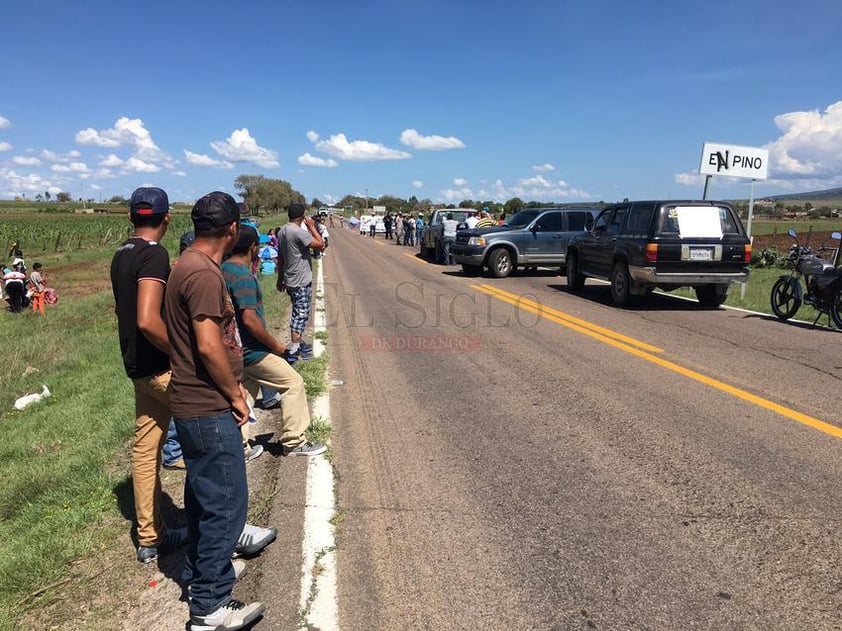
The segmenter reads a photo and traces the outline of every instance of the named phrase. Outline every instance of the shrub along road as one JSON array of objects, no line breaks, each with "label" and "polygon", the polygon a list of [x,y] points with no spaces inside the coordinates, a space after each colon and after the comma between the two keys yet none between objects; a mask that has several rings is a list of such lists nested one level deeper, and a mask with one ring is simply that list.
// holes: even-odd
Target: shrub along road
[{"label": "shrub along road", "polygon": [[842,559],[837,541],[842,496],[838,473],[842,465],[842,429],[838,424],[839,332],[780,323],[768,317],[723,309],[707,311],[667,296],[654,296],[635,309],[611,307],[607,286],[588,283],[582,295],[567,294],[563,278],[550,273],[496,280],[466,277],[460,269],[427,264],[411,255],[416,251],[335,228],[325,267],[332,378],[345,381],[331,393],[334,451],[342,522],[338,537],[340,627],[347,628],[650,628],[669,629],[752,628],[765,629],[830,628],[838,624]]}]

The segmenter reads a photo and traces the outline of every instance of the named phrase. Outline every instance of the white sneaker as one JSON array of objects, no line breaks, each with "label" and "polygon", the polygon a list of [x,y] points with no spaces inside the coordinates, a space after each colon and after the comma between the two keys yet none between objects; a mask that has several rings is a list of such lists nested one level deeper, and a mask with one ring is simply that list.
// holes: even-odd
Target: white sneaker
[{"label": "white sneaker", "polygon": [[273,527],[271,528],[264,528],[246,523],[235,548],[234,554],[234,558],[245,555],[248,556],[255,555],[274,541],[277,536],[277,529]]},{"label": "white sneaker", "polygon": [[236,559],[232,559],[232,565],[234,569],[235,573],[235,580],[239,579],[245,575],[247,571],[247,566],[245,562],[241,559],[234,558]]},{"label": "white sneaker", "polygon": [[250,444],[246,451],[245,458],[245,462],[247,463],[260,457],[264,451],[264,447],[259,444]]},{"label": "white sneaker", "polygon": [[189,630],[194,631],[234,631],[242,628],[254,621],[265,612],[265,604],[258,602],[247,604],[233,599],[224,606],[205,616],[191,615]]}]

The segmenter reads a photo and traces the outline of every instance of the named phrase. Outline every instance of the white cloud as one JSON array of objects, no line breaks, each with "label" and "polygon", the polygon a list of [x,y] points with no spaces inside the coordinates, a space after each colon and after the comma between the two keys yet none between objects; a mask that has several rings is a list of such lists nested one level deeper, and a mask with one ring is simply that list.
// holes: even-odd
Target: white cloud
[{"label": "white cloud", "polygon": [[10,169],[4,168],[0,168],[0,190],[10,198],[23,193],[33,193],[38,194],[48,190],[52,195],[62,191],[62,189],[56,186],[54,182],[45,179],[40,175],[36,173],[32,173],[27,175],[22,175]]},{"label": "white cloud", "polygon": [[186,161],[190,164],[198,166],[204,166],[224,168],[228,169],[233,168],[234,165],[230,162],[217,160],[205,154],[201,154],[189,151],[190,150],[184,150]]},{"label": "white cloud", "polygon": [[154,142],[149,131],[145,127],[142,119],[130,119],[126,117],[122,117],[117,120],[112,128],[98,131],[92,128],[88,128],[77,133],[75,138],[76,144],[113,148],[125,145],[134,147],[135,156],[140,159],[149,161],[162,159],[164,155]]},{"label": "white cloud", "polygon": [[468,183],[466,179],[462,178],[454,178],[453,183],[454,186],[459,187],[465,187]]},{"label": "white cloud", "polygon": [[41,162],[38,158],[32,157],[28,157],[16,156],[12,158],[12,162],[17,165],[26,166],[41,166]]},{"label": "white cloud", "polygon": [[174,171],[170,173],[172,174],[171,175],[179,177],[187,177],[188,174],[184,171]]},{"label": "white cloud", "polygon": [[126,161],[125,167],[130,171],[148,173],[152,173],[160,171],[159,167],[151,162],[147,162],[133,156]]},{"label": "white cloud", "polygon": [[326,159],[314,156],[309,153],[306,153],[298,157],[297,162],[302,165],[308,166],[334,168],[338,166],[338,162],[332,159]]},{"label": "white cloud", "polygon": [[538,175],[527,178],[523,178],[519,180],[519,184],[524,187],[529,186],[544,188],[548,188],[553,185],[541,175]]},{"label": "white cloud", "polygon": [[96,190],[102,190],[102,187],[96,184],[91,184],[90,187],[91,189]]},{"label": "white cloud", "polygon": [[250,134],[247,128],[234,130],[229,138],[224,141],[215,141],[210,143],[212,148],[224,157],[233,162],[252,162],[264,168],[276,168],[280,166],[277,152],[259,146],[256,141]]},{"label": "white cloud", "polygon": [[777,127],[783,132],[782,136],[765,146],[770,152],[770,171],[774,177],[833,177],[842,169],[842,100],[827,106],[823,113],[817,110],[791,112],[778,115],[774,120]]},{"label": "white cloud", "polygon": [[548,172],[556,170],[553,164],[548,163],[544,163],[546,164],[534,165],[532,167],[533,170],[541,172]]},{"label": "white cloud", "polygon": [[471,188],[465,187],[467,188],[455,189],[446,189],[441,191],[445,199],[449,201],[465,200],[475,198]]},{"label": "white cloud", "polygon": [[417,180],[416,180],[412,182],[412,186],[416,189],[422,189],[424,185],[423,181]]},{"label": "white cloud", "polygon": [[315,148],[320,151],[339,159],[349,161],[374,161],[407,159],[413,157],[409,153],[389,148],[381,144],[362,140],[349,141],[343,133],[333,135],[325,140],[321,140],[315,131],[307,131],[307,138],[314,143]]},{"label": "white cloud", "polygon": [[406,129],[401,133],[400,140],[402,144],[418,150],[439,150],[458,149],[465,148],[465,144],[456,137],[446,137],[438,135],[426,136],[422,136],[414,129]]},{"label": "white cloud", "polygon": [[0,129],[7,128],[11,127],[11,122],[6,118],[2,116],[0,116]]},{"label": "white cloud", "polygon": [[110,154],[100,162],[100,166],[105,167],[116,167],[123,166],[126,162],[114,154]]},{"label": "white cloud", "polygon": [[50,162],[61,162],[68,163],[78,159],[82,155],[78,150],[72,150],[65,154],[59,154],[50,150],[44,149],[41,152],[41,158]]},{"label": "white cloud", "polygon": [[51,170],[57,173],[88,173],[91,171],[84,162],[72,162],[68,164],[62,164],[58,163],[52,165]]},{"label": "white cloud", "polygon": [[706,175],[690,172],[676,174],[674,177],[676,183],[688,186],[700,186],[704,184]]},{"label": "white cloud", "polygon": [[0,142],[0,152],[5,152],[10,151],[13,149],[13,145],[7,142]]}]

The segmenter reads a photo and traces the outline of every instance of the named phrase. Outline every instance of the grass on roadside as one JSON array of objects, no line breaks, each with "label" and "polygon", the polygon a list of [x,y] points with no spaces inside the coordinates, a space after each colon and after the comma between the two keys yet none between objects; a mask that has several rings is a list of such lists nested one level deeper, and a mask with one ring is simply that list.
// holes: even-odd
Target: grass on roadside
[{"label": "grass on roadside", "polygon": [[[57,288],[61,301],[42,318],[29,312],[18,314],[0,312],[0,344],[4,350],[4,360],[0,368],[0,629],[17,628],[22,613],[61,597],[59,585],[73,572],[74,561],[94,554],[130,527],[133,516],[130,477],[130,444],[134,427],[133,394],[121,362],[108,270],[114,248],[53,254],[43,259],[51,284]],[[273,276],[261,278],[268,323],[281,323],[289,298],[275,290]],[[326,388],[326,356],[300,365],[310,397]],[[47,384],[53,395],[19,412],[12,407],[16,397],[41,390],[41,384]],[[177,247],[178,235],[168,234],[164,245]],[[285,324],[273,329],[274,334],[284,339]]]}]

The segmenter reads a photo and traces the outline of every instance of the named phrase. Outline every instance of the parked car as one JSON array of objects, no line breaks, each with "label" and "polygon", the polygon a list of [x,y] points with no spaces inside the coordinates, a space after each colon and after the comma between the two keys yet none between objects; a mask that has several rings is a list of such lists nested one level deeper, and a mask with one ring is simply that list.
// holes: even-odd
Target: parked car
[{"label": "parked car", "polygon": [[474,209],[439,209],[433,211],[428,222],[423,230],[419,240],[421,256],[425,258],[433,258],[437,261],[442,258],[442,246],[443,222],[448,213],[452,213],[455,220],[461,225],[468,217],[476,215],[478,211]]},{"label": "parked car", "polygon": [[669,291],[681,287],[693,287],[700,304],[709,307],[717,307],[725,301],[730,285],[735,282],[745,282],[748,278],[752,247],[737,213],[727,201],[627,201],[607,207],[596,218],[591,229],[572,238],[567,249],[567,286],[573,292],[582,288],[587,277],[610,281],[612,299],[616,305],[627,305],[633,297],[646,295],[656,288]]},{"label": "parked car", "polygon": [[486,267],[492,276],[499,278],[505,277],[518,267],[529,267],[539,265],[565,267],[568,239],[588,228],[599,210],[588,208],[564,209],[554,208],[524,209],[511,217],[501,226],[463,230],[458,231],[452,251],[455,262],[462,265],[464,271],[469,274],[480,274]]}]

